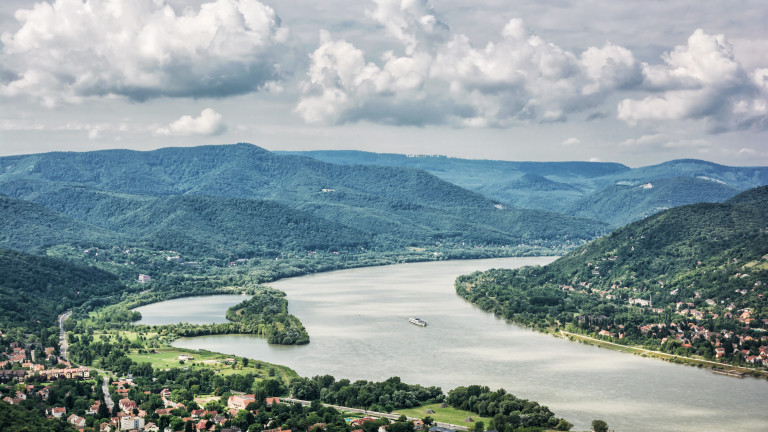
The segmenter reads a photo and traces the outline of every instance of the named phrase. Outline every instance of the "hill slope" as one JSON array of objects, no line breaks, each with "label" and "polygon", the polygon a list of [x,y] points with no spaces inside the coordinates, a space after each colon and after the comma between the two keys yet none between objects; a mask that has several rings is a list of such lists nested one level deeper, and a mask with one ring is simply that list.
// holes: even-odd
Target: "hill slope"
[{"label": "hill slope", "polygon": [[640,343],[680,354],[697,354],[709,359],[717,356],[716,347],[725,346],[722,357],[736,363],[743,362],[747,354],[733,352],[732,344],[720,339],[735,339],[739,348],[754,356],[768,326],[768,312],[764,299],[768,294],[768,196],[768,186],[746,191],[723,204],[697,204],[673,208],[629,225],[574,251],[545,267],[513,270],[497,270],[460,277],[456,283],[457,292],[485,309],[518,322],[544,327],[558,322],[571,330],[594,334],[604,334],[626,343]]},{"label": "hill slope", "polygon": [[12,328],[19,328],[26,332],[36,329],[55,325],[57,315],[74,306],[81,305],[88,299],[109,296],[122,293],[125,288],[113,274],[91,267],[77,265],[63,260],[27,254],[0,248],[0,302],[3,312],[0,316],[0,326],[5,330]]},{"label": "hill slope", "polygon": [[[768,167],[730,167],[693,159],[669,161],[661,164],[633,169],[620,164],[583,162],[524,162],[472,160],[431,156],[413,156],[346,151],[285,152],[299,154],[334,163],[417,167],[455,184],[480,193],[499,201],[523,208],[546,210],[597,219],[617,227],[648,216],[666,208],[700,202],[722,202],[740,191],[768,184]],[[648,190],[640,197],[634,197],[630,189],[650,183],[664,185],[664,189]]]},{"label": "hill slope", "polygon": [[[203,195],[213,199],[207,205],[223,206],[221,210],[201,216],[203,207],[184,200],[191,231],[212,229],[238,219],[234,214],[245,204],[225,199],[266,200],[286,208],[285,213],[293,213],[307,229],[302,231],[303,246],[314,247],[311,231],[317,231],[316,238],[327,238],[326,233],[338,232],[337,240],[325,242],[327,247],[370,245],[381,248],[426,245],[444,242],[503,245],[525,243],[561,244],[586,240],[606,232],[607,226],[596,221],[546,212],[510,208],[417,169],[370,166],[346,166],[321,162],[307,157],[277,155],[252,145],[239,145],[163,149],[151,152],[109,151],[78,153],[54,153],[0,158],[5,170],[0,176],[0,191],[19,198],[32,200],[78,219],[121,232],[124,224],[134,227],[152,213],[152,223],[158,225],[171,215],[172,205],[157,209],[163,197]],[[279,211],[262,203],[259,211],[263,216],[274,215],[272,224],[262,217],[263,236],[278,238],[287,235],[276,228],[287,223],[277,217]],[[221,220],[205,222],[199,217],[209,218],[214,214]],[[162,234],[183,239],[178,231]],[[177,226],[183,218],[179,216],[170,225]]]}]

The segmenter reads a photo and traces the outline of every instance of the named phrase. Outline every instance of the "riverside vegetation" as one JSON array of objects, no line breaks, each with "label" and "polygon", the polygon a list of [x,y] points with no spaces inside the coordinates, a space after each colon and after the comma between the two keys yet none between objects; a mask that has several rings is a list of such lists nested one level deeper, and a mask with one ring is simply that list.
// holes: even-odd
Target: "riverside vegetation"
[{"label": "riverside vegetation", "polygon": [[546,266],[506,270],[500,269],[459,277],[455,283],[457,293],[480,307],[508,320],[546,331],[559,330],[591,336],[624,345],[638,345],[652,350],[753,368],[756,373],[766,368],[760,366],[768,356],[768,317],[764,299],[768,294],[768,186],[742,193],[723,204],[699,204],[675,208],[629,225],[574,251]]},{"label": "riverside vegetation", "polygon": [[[299,378],[285,368],[242,359],[211,358],[214,365],[191,363],[159,369],[159,359],[170,341],[181,336],[230,333],[251,333],[265,336],[270,343],[293,344],[307,343],[310,337],[297,318],[288,314],[284,295],[263,285],[276,279],[330,270],[413,261],[563,254],[610,230],[610,224],[592,219],[515,207],[456,186],[418,169],[334,165],[304,157],[277,155],[247,144],[145,152],[113,151],[0,157],[4,168],[0,178],[0,290],[0,352],[5,369],[24,369],[19,362],[8,361],[22,346],[27,358],[44,367],[61,367],[45,348],[58,352],[56,316],[71,308],[72,316],[64,323],[71,362],[136,378],[127,393],[158,424],[184,431],[193,425],[182,420],[196,406],[195,397],[205,394],[220,398],[233,391],[252,392],[262,397],[286,394],[289,388],[299,392],[316,392],[318,399],[387,410],[444,400],[442,392],[405,385],[394,379],[382,384],[339,381],[327,377]],[[113,413],[86,414],[84,409],[102,398],[97,374],[86,382],[63,380],[44,386],[33,378],[29,388],[15,381],[0,386],[3,396],[26,392],[31,396],[18,406],[0,403],[0,427],[4,430],[73,430],[67,422],[42,420],[45,409],[62,403],[94,429]],[[448,393],[462,409],[492,418],[491,425],[501,432],[570,428],[570,424],[536,403],[475,385]],[[254,297],[228,310],[229,323],[204,325],[137,326],[135,307],[172,298],[223,293],[249,294]],[[536,310],[508,317],[541,327],[565,324],[569,330],[590,333],[608,310],[602,302],[580,314],[558,298],[565,290],[531,285],[518,293],[525,306]],[[244,411],[225,420],[250,431],[270,427],[305,428],[307,421],[326,422],[331,430],[348,431],[339,414],[314,404],[310,407],[273,407],[270,419]],[[152,415],[162,386],[174,389],[171,399],[185,405],[177,413]],[[749,329],[761,329],[762,309],[742,302],[754,298],[752,288],[733,306],[750,308]],[[739,261],[751,269],[741,283],[765,270],[760,261]],[[473,299],[484,307],[505,314],[493,297]],[[487,280],[477,274],[470,283],[473,295],[481,292]],[[520,182],[541,186],[545,181],[531,173]],[[572,294],[584,303],[593,306],[591,292]],[[410,431],[407,422],[396,422],[389,431]],[[596,282],[590,279],[574,291],[589,291]],[[597,167],[606,174],[622,171],[621,167]],[[743,346],[752,349],[750,341],[733,329]],[[148,283],[136,281],[139,273],[152,276]],[[736,261],[724,264],[727,272],[736,269]],[[219,399],[208,408],[219,410],[224,399]],[[762,248],[762,236],[748,252]],[[504,272],[491,278],[504,284]],[[640,287],[621,279],[633,292]],[[588,245],[579,250],[582,254],[595,250]],[[532,282],[539,270],[528,270]],[[365,424],[362,429],[372,432],[374,425]],[[694,297],[689,308],[700,306]],[[472,393],[466,402],[459,396]]]}]

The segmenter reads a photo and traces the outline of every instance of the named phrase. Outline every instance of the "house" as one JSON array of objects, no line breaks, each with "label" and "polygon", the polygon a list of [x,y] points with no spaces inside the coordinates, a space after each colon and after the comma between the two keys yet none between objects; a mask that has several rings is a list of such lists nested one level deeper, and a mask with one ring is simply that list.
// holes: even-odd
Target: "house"
[{"label": "house", "polygon": [[190,412],[190,414],[193,418],[198,419],[205,413],[205,410],[199,409],[198,410],[194,410]]},{"label": "house", "polygon": [[435,426],[434,426],[428,430],[430,431],[428,432],[456,432],[456,431],[452,429]]},{"label": "house", "polygon": [[195,357],[185,354],[181,354],[176,358],[181,361],[187,361],[195,359],[193,358]]},{"label": "house", "polygon": [[60,418],[65,415],[66,415],[66,408],[64,407],[53,407],[46,410],[46,414],[55,418]]},{"label": "house", "polygon": [[200,431],[205,430],[207,430],[207,420],[200,420],[195,426],[196,430]]},{"label": "house", "polygon": [[143,274],[139,274],[138,279],[139,282],[142,283],[146,283],[151,281],[151,277],[148,275]]},{"label": "house", "polygon": [[85,419],[74,414],[71,414],[67,419],[67,421],[77,427],[85,427],[86,422]]},{"label": "house", "polygon": [[243,395],[233,395],[229,397],[227,404],[228,408],[240,410],[245,410],[249,403],[255,402],[255,394],[247,394]]},{"label": "house", "polygon": [[145,432],[159,432],[160,428],[154,423],[150,422],[145,424],[144,429]]},{"label": "house", "polygon": [[354,419],[350,421],[350,426],[361,426],[366,422],[371,421],[375,421],[375,419],[370,417],[363,417],[365,418]]},{"label": "house", "polygon": [[156,409],[155,412],[158,416],[167,415],[169,415],[170,414],[172,410],[170,409]]},{"label": "house", "polygon": [[327,424],[325,423],[315,423],[315,424],[311,426],[308,428],[308,432],[310,432],[316,429],[319,430],[325,430],[327,426]]},{"label": "house", "polygon": [[423,430],[425,425],[424,424],[422,420],[415,420],[413,421],[414,429],[418,431]]},{"label": "house", "polygon": [[387,432],[387,426],[383,425],[378,427],[378,432]]},{"label": "house", "polygon": [[119,406],[121,410],[122,411],[128,414],[132,413],[134,409],[137,409],[137,403],[127,398],[124,398],[119,401]]},{"label": "house", "polygon": [[274,405],[280,404],[280,401],[278,397],[269,397],[267,398],[266,399],[266,406],[267,408],[271,408]]},{"label": "house", "polygon": [[96,403],[89,407],[89,408],[86,412],[86,414],[97,414],[99,410],[101,403],[101,401],[97,401]]},{"label": "house", "polygon": [[111,432],[112,430],[112,426],[107,422],[105,422],[101,424],[99,428],[99,432]]},{"label": "house", "polygon": [[143,429],[145,422],[144,418],[136,416],[123,416],[120,420],[120,430]]}]

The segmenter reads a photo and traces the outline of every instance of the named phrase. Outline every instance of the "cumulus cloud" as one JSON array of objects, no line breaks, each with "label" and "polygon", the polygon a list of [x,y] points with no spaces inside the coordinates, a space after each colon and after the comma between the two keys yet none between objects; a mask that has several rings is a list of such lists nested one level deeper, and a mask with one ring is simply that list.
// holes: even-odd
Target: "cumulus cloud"
[{"label": "cumulus cloud", "polygon": [[689,37],[686,45],[679,46],[663,56],[664,65],[643,65],[645,79],[643,86],[655,93],[640,99],[625,99],[619,103],[617,110],[618,117],[630,124],[651,120],[702,120],[710,132],[746,129],[767,129],[768,122],[768,69],[756,69],[750,73],[734,58],[733,49],[723,35],[709,35],[699,29]]},{"label": "cumulus cloud", "polygon": [[139,101],[156,97],[218,97],[255,91],[280,75],[275,66],[275,51],[286,41],[287,33],[274,10],[256,0],[216,0],[204,3],[197,10],[189,9],[179,14],[164,0],[56,0],[34,4],[33,9],[18,10],[15,16],[21,27],[16,31],[2,34],[2,52],[0,57],[4,71],[0,87],[0,94],[7,96],[29,96],[49,106],[65,102],[77,102],[88,96],[120,95]]},{"label": "cumulus cloud", "polygon": [[212,136],[219,135],[225,132],[227,128],[222,119],[222,115],[210,108],[206,108],[201,112],[200,116],[194,118],[189,115],[185,115],[165,127],[160,128],[155,131],[155,135],[165,135],[182,136],[197,135]]},{"label": "cumulus cloud", "polygon": [[368,13],[404,46],[400,54],[390,51],[374,59],[366,59],[366,53],[346,40],[334,40],[328,32],[321,33],[320,46],[310,55],[311,65],[303,86],[304,94],[295,111],[309,123],[335,124],[362,120],[398,124],[450,123],[458,126],[501,127],[527,121],[550,122],[565,121],[569,114],[597,106],[613,91],[638,85],[643,79],[641,65],[628,49],[612,44],[590,48],[578,55],[563,49],[536,36],[518,19],[511,19],[500,32],[498,39],[476,48],[466,35],[450,33],[449,27],[438,20],[430,5],[425,0],[376,0],[374,10]]}]

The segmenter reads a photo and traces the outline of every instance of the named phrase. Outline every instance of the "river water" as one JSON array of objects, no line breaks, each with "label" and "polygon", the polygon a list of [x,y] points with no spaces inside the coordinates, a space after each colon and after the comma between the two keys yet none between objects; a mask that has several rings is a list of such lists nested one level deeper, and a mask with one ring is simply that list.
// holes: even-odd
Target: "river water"
[{"label": "river water", "polygon": [[[455,295],[453,284],[455,276],[491,268],[509,268],[550,262],[554,258],[508,258],[487,260],[420,263],[340,271],[282,280],[270,285],[287,293],[290,312],[301,318],[311,337],[310,345],[289,347],[270,345],[262,338],[242,334],[178,339],[173,345],[195,349],[206,349],[290,366],[303,376],[330,374],[338,378],[380,380],[399,375],[404,382],[440,386],[445,391],[461,385],[479,384],[503,388],[517,396],[538,401],[575,424],[574,430],[589,430],[592,419],[604,419],[615,431],[768,431],[768,381],[750,378],[740,379],[716,375],[707,370],[673,364],[570,342],[503,322]],[[140,308],[145,323],[198,322],[201,309],[210,317],[223,317],[226,308],[243,300],[242,295],[178,299]],[[412,315],[430,323],[425,329],[407,322]],[[164,321],[162,313],[175,310],[173,317]]]}]

